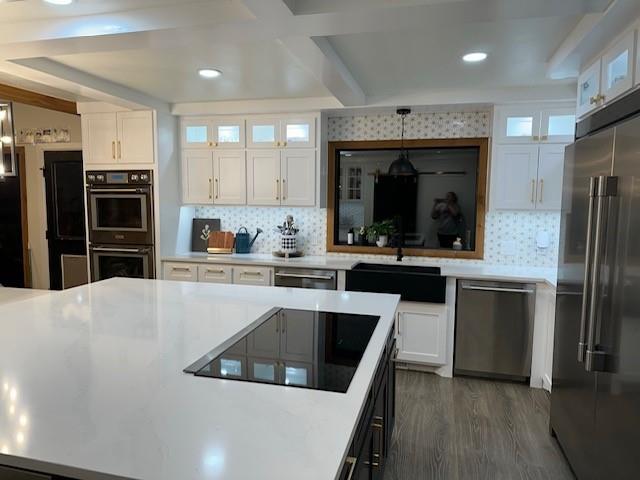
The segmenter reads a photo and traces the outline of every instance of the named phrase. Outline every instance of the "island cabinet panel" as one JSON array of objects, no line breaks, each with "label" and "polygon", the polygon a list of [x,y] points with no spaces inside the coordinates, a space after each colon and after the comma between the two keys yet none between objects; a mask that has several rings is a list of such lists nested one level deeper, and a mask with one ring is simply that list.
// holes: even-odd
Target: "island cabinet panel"
[{"label": "island cabinet panel", "polygon": [[368,395],[362,415],[359,420],[344,466],[338,478],[354,480],[383,480],[390,448],[391,436],[395,421],[395,366],[394,361],[397,354],[393,331],[391,331],[383,354],[374,377],[374,382]]}]

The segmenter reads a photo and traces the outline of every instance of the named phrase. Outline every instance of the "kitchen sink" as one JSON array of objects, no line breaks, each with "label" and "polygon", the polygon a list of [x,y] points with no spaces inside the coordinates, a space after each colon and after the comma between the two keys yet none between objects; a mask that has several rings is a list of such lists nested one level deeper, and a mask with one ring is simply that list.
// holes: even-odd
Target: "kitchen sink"
[{"label": "kitchen sink", "polygon": [[346,272],[346,291],[353,291],[399,294],[402,300],[431,303],[446,303],[446,278],[441,275],[440,267],[430,267],[412,266],[401,264],[378,264],[361,262],[357,264],[350,270]]}]

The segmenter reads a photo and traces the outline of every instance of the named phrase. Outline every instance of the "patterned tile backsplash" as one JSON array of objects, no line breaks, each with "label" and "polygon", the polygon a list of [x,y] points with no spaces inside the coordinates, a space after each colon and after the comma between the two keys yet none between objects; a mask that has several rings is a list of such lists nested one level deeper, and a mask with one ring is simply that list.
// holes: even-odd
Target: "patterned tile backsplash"
[{"label": "patterned tile backsplash", "polygon": [[[431,263],[485,263],[493,265],[509,265],[547,267],[553,267],[557,265],[560,214],[552,212],[489,212],[486,217],[484,260],[459,260],[428,258],[422,257],[418,259]],[[246,226],[253,237],[257,226],[264,230],[255,242],[252,251],[256,253],[270,253],[279,248],[279,234],[275,227],[282,223],[287,214],[291,214],[300,228],[299,239],[299,248],[309,255],[322,255],[326,253],[326,210],[317,208],[253,207],[204,207],[196,207],[196,218],[220,218],[222,229],[235,232],[242,226]],[[548,232],[550,239],[550,248],[540,249],[536,247],[536,236],[540,231]],[[380,256],[358,255],[359,258],[379,258]],[[342,256],[354,256],[349,254],[331,254]]]},{"label": "patterned tile backsplash", "polygon": [[[489,137],[491,133],[491,111],[477,111],[475,112],[430,112],[411,114],[406,118],[405,137],[411,139],[444,138],[462,138]],[[396,114],[381,114],[379,115],[332,117],[328,118],[328,135],[329,141],[337,141],[378,140],[399,139],[401,135],[401,118]]]},{"label": "patterned tile backsplash", "polygon": [[[485,224],[485,245],[484,260],[456,260],[419,257],[427,263],[485,263],[493,265],[510,265],[544,267],[553,267],[557,266],[560,214],[556,212],[514,212],[492,211],[487,213]],[[264,230],[254,245],[253,251],[257,253],[269,253],[279,248],[279,235],[275,226],[282,223],[287,214],[293,215],[300,228],[299,247],[308,255],[321,255],[326,253],[326,210],[317,208],[251,207],[219,207],[204,206],[196,208],[196,218],[220,218],[223,230],[237,231],[241,226],[246,226],[253,235],[257,226]],[[406,138],[437,138],[490,137],[491,131],[492,115],[490,111],[470,112],[432,112],[413,114],[408,117]],[[373,115],[334,117],[328,119],[328,138],[332,141],[396,139],[400,137],[400,118],[394,114],[382,115]],[[536,237],[539,232],[547,232],[550,239],[550,247],[543,249],[536,247]],[[358,258],[369,257],[380,258],[380,256],[358,255]],[[354,256],[339,254],[331,254],[339,256]]]}]

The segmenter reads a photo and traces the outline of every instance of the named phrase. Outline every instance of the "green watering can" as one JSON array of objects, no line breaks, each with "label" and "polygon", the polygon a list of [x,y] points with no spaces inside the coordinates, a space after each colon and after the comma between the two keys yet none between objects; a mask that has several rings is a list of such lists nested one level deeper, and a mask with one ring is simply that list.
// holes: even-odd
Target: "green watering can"
[{"label": "green watering can", "polygon": [[239,254],[249,254],[253,245],[259,234],[263,232],[260,228],[257,228],[256,234],[252,239],[246,227],[241,227],[236,234],[235,241],[235,252]]}]

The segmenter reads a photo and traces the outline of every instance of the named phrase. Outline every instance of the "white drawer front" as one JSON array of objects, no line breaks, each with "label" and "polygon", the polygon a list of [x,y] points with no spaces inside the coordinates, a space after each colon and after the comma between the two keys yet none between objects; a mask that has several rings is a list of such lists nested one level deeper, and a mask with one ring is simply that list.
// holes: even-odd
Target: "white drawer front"
[{"label": "white drawer front", "polygon": [[198,266],[194,264],[182,263],[165,263],[163,270],[163,278],[166,280],[191,281],[195,282],[198,281]]},{"label": "white drawer front", "polygon": [[233,269],[231,266],[223,265],[198,265],[198,282],[215,283],[221,283],[228,284],[232,283],[232,273]]},{"label": "white drawer front", "polygon": [[263,286],[270,286],[272,283],[273,269],[266,267],[253,267],[235,266],[233,269],[233,283],[236,284],[254,285]]}]

